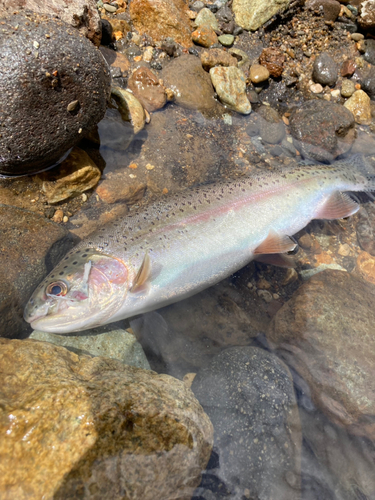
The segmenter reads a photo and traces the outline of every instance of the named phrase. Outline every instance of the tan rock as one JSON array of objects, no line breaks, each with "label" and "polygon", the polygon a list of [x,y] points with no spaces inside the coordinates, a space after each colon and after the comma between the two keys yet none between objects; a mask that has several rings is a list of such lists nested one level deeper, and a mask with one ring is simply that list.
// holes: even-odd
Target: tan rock
[{"label": "tan rock", "polygon": [[128,81],[128,87],[138,99],[143,106],[147,111],[152,112],[162,108],[166,104],[167,98],[164,88],[160,83],[159,80],[149,68],[145,67],[138,67],[131,76]]},{"label": "tan rock", "polygon": [[372,333],[375,320],[375,287],[345,272],[333,270],[325,270],[315,275],[299,288],[292,297],[276,314],[270,325],[267,337],[278,353],[299,375],[309,386],[313,402],[336,424],[347,429],[350,433],[375,439],[375,338]]},{"label": "tan rock", "polygon": [[1,459],[0,496],[3,500],[29,500],[52,499],[61,500],[83,498],[94,500],[128,500],[138,498],[144,500],[171,500],[175,498],[189,498],[200,481],[200,471],[205,468],[211,452],[213,432],[211,423],[191,391],[180,381],[169,376],[125,365],[119,361],[100,357],[79,356],[63,348],[45,342],[0,339],[0,383],[2,390],[0,396],[0,455]]},{"label": "tan rock", "polygon": [[132,93],[125,90],[120,87],[112,87],[111,94],[118,104],[122,119],[126,121],[130,121],[132,125],[134,130],[134,135],[141,131],[144,127],[145,123],[145,115],[143,107],[139,101]]},{"label": "tan rock", "polygon": [[265,67],[261,65],[257,64],[253,64],[250,68],[250,70],[249,77],[252,83],[260,83],[265,81],[268,80],[268,79],[270,75],[269,70]]},{"label": "tan rock", "polygon": [[241,69],[234,67],[215,67],[210,69],[210,74],[212,82],[221,102],[237,112],[244,114],[249,114],[251,111],[251,105],[245,93],[246,87],[246,80],[244,74]]},{"label": "tan rock", "polygon": [[202,25],[197,28],[192,34],[192,40],[197,44],[207,48],[217,43],[218,42],[218,38],[215,32],[211,27],[206,25]]},{"label": "tan rock", "polygon": [[233,66],[237,66],[238,61],[235,57],[231,56],[228,52],[221,49],[211,49],[202,51],[200,56],[201,60],[202,66],[208,72],[212,67],[219,66],[226,66],[224,67]]},{"label": "tan rock", "polygon": [[86,152],[76,146],[66,159],[60,165],[56,173],[46,172],[39,177],[43,179],[42,188],[46,195],[48,203],[56,203],[72,197],[77,196],[90,189],[96,186],[101,176],[101,172]]},{"label": "tan rock", "polygon": [[369,125],[371,122],[371,107],[370,105],[371,101],[369,96],[362,90],[356,90],[352,95],[343,105],[352,112],[354,116],[356,123],[360,124]]},{"label": "tan rock", "polygon": [[170,36],[176,42],[187,48],[192,46],[189,15],[187,14],[188,8],[187,4],[182,0],[133,0],[130,4],[130,13],[134,27],[141,34],[146,34],[152,37],[156,41],[161,41]]},{"label": "tan rock", "polygon": [[134,180],[128,181],[123,173],[108,173],[105,178],[96,189],[96,193],[102,201],[112,204],[121,201],[131,205],[141,200],[144,194],[146,187],[144,183],[138,183]]}]

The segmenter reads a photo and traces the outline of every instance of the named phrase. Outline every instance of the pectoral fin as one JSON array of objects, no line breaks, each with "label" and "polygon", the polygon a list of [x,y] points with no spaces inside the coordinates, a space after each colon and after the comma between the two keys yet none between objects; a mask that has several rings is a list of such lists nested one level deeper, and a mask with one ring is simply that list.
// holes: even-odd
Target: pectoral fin
[{"label": "pectoral fin", "polygon": [[331,219],[329,220],[344,218],[354,214],[358,211],[360,207],[358,203],[351,199],[347,194],[339,192],[335,192],[329,197],[319,209],[317,214],[315,218],[320,219]]},{"label": "pectoral fin", "polygon": [[282,254],[269,254],[265,255],[258,255],[255,260],[264,264],[278,266],[276,267],[291,268],[295,268],[296,264],[295,259],[286,255]]},{"label": "pectoral fin", "polygon": [[296,242],[292,240],[289,236],[285,235],[280,235],[274,231],[271,230],[268,235],[266,239],[254,250],[254,255],[263,254],[279,254],[294,251],[297,245]]},{"label": "pectoral fin", "polygon": [[141,292],[146,285],[151,275],[151,260],[147,252],[134,280],[133,284],[129,291],[133,293]]}]

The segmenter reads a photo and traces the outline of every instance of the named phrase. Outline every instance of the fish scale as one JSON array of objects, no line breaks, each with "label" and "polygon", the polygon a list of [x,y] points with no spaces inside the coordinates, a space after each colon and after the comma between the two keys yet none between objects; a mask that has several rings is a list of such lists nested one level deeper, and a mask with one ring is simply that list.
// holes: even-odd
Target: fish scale
[{"label": "fish scale", "polygon": [[[45,280],[33,295],[31,305],[26,308],[25,317],[35,328],[58,333],[80,330],[143,313],[185,298],[214,284],[241,268],[258,254],[284,253],[294,248],[294,243],[286,236],[295,234],[315,218],[334,219],[350,215],[358,210],[358,205],[341,192],[375,190],[375,183],[372,168],[360,157],[354,157],[351,162],[337,162],[334,166],[315,165],[254,174],[239,179],[203,186],[165,198],[101,228],[77,245]],[[63,282],[52,290],[61,290],[61,296],[46,295],[45,290],[58,276]],[[88,298],[77,300],[81,293],[85,264],[88,271]],[[63,296],[66,286],[69,291]]]}]

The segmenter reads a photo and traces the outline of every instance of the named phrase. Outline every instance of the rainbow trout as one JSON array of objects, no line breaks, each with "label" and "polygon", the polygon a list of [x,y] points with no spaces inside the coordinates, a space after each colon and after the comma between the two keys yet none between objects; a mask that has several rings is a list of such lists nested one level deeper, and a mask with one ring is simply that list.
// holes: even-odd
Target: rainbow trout
[{"label": "rainbow trout", "polygon": [[317,165],[273,172],[255,173],[245,178],[199,187],[158,201],[100,229],[78,244],[58,265],[35,290],[26,307],[24,316],[34,329],[57,333],[65,333],[83,330],[112,322],[156,309],[188,297],[222,280],[259,256],[288,253],[297,245],[290,236],[301,230],[313,219],[336,219],[353,215],[360,207],[344,191],[375,191],[375,174],[361,156],[354,156],[350,162],[337,162],[331,166]]}]

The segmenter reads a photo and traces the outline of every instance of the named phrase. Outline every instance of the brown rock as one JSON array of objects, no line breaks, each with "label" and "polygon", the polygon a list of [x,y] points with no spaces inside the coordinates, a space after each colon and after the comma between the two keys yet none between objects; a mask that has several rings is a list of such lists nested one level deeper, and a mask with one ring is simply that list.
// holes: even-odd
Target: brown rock
[{"label": "brown rock", "polygon": [[322,6],[324,14],[324,18],[326,21],[335,22],[340,13],[341,7],[340,3],[335,0],[308,0],[306,3],[306,7],[314,10],[318,11]]},{"label": "brown rock", "polygon": [[308,282],[301,286],[293,296],[278,312],[271,323],[267,338],[276,348],[278,353],[309,385],[313,402],[336,424],[347,428],[348,432],[375,439],[375,340],[372,330],[375,319],[375,287],[345,272],[333,270],[326,270],[315,275]]},{"label": "brown rock", "polygon": [[372,29],[375,25],[375,5],[373,1],[369,0],[367,1],[361,2],[360,7],[360,14],[358,17],[358,21],[361,28],[365,30]]},{"label": "brown rock", "polygon": [[174,59],[163,69],[162,76],[165,86],[175,90],[175,102],[184,107],[191,109],[210,109],[215,106],[214,93],[210,77],[203,69],[199,59],[191,55],[185,55]]},{"label": "brown rock", "polygon": [[282,73],[285,60],[285,56],[279,50],[275,48],[270,47],[263,50],[260,56],[259,61],[261,65],[266,67],[269,71],[270,75],[276,78],[280,77]]},{"label": "brown rock", "polygon": [[209,72],[212,67],[219,66],[226,66],[224,67],[233,66],[237,66],[238,61],[235,57],[231,56],[228,52],[221,49],[211,49],[209,50],[202,51],[200,56],[202,65],[205,70]]},{"label": "brown rock", "polygon": [[192,40],[197,44],[207,48],[217,43],[218,42],[218,38],[216,34],[212,28],[206,25],[202,25],[197,28],[192,34]]},{"label": "brown rock", "polygon": [[0,336],[15,338],[24,336],[30,331],[30,327],[23,319],[23,310],[34,289],[46,275],[75,244],[73,239],[64,228],[37,214],[21,209],[0,204],[1,235],[0,249]]},{"label": "brown rock", "polygon": [[347,60],[343,62],[341,68],[341,75],[344,77],[349,77],[353,75],[355,71],[357,66],[354,60]]},{"label": "brown rock", "polygon": [[179,498],[189,498],[200,481],[200,471],[204,469],[210,455],[212,444],[212,425],[196,399],[184,383],[169,376],[125,365],[120,361],[99,357],[79,356],[63,348],[44,342],[29,340],[24,341],[0,339],[1,386],[0,405],[1,439],[0,448],[2,472],[0,479],[0,495],[2,500],[53,499],[128,500],[136,498],[144,500],[165,500]]},{"label": "brown rock", "polygon": [[32,11],[39,14],[46,14],[55,16],[77,29],[85,36],[91,40],[95,45],[99,46],[101,39],[101,30],[100,19],[95,0],[38,0],[5,0],[0,2],[0,16],[5,13],[11,14],[15,11],[24,10]]},{"label": "brown rock", "polygon": [[46,195],[48,203],[56,203],[69,198],[77,196],[90,189],[96,186],[99,181],[101,176],[101,172],[87,153],[76,146],[69,155],[53,173],[49,171],[40,176],[43,180],[42,188]]},{"label": "brown rock", "polygon": [[96,193],[102,201],[112,204],[121,201],[130,204],[136,203],[142,199],[146,188],[146,184],[136,182],[128,183],[124,174],[122,173],[117,174],[112,172],[107,174],[105,178],[96,189]]},{"label": "brown rock", "polygon": [[375,285],[375,257],[366,252],[360,252],[357,258],[355,273],[357,274],[365,280]]},{"label": "brown rock", "polygon": [[161,41],[168,37],[172,38],[176,42],[187,48],[192,47],[190,24],[189,17],[187,13],[188,9],[187,4],[182,0],[133,0],[130,4],[130,14],[134,26],[140,34],[146,34],[152,37],[156,41]]},{"label": "brown rock", "polygon": [[101,45],[100,50],[107,62],[111,67],[120,69],[122,73],[127,73],[130,68],[130,63],[127,57],[123,54],[103,46]]},{"label": "brown rock", "polygon": [[143,106],[147,111],[152,112],[162,108],[166,103],[167,99],[165,91],[163,87],[159,82],[159,80],[149,68],[145,67],[138,67],[131,76],[128,81],[128,87],[138,99]]}]

